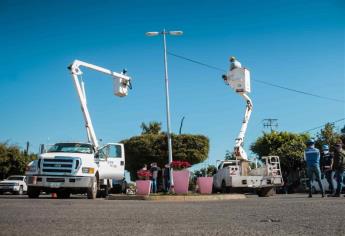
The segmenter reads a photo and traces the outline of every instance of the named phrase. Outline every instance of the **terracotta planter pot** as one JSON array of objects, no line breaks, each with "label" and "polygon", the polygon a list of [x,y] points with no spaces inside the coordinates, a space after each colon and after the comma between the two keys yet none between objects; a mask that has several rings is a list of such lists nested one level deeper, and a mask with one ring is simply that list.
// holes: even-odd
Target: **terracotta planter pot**
[{"label": "terracotta planter pot", "polygon": [[199,187],[199,192],[202,194],[210,194],[212,193],[213,177],[198,177],[197,180],[197,184]]},{"label": "terracotta planter pot", "polygon": [[136,194],[139,195],[148,195],[150,194],[151,186],[151,181],[149,180],[137,180],[136,183]]},{"label": "terracotta planter pot", "polygon": [[173,170],[174,189],[176,194],[186,194],[188,193],[189,181],[190,174],[189,170]]}]

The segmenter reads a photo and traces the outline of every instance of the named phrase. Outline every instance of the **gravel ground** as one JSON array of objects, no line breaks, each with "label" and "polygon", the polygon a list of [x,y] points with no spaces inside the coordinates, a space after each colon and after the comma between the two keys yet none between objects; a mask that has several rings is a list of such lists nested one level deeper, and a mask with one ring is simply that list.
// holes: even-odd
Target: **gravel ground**
[{"label": "gravel ground", "polygon": [[255,196],[250,196],[246,199],[202,202],[176,202],[108,200],[101,199],[97,200],[88,200],[79,196],[75,196],[71,199],[51,199],[47,198],[29,199],[24,196],[0,196],[0,235],[133,235],[315,235],[345,235],[345,197],[323,199],[316,195],[310,199],[304,195],[294,194],[292,195],[279,195],[268,198],[259,198]]}]

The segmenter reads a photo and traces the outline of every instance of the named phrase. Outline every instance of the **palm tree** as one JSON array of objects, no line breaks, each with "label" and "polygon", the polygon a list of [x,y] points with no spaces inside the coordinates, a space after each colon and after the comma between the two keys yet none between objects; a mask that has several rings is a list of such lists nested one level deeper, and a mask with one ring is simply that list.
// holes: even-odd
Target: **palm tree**
[{"label": "palm tree", "polygon": [[148,125],[143,122],[142,122],[141,126],[142,132],[142,134],[160,134],[161,132],[161,124],[160,122],[152,121],[151,123],[150,121]]}]

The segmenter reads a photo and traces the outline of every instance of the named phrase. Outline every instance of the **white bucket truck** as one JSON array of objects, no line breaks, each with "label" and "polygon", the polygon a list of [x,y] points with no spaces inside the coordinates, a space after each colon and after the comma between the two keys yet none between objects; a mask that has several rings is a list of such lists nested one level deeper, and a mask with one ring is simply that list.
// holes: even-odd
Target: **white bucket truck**
[{"label": "white bucket truck", "polygon": [[245,115],[242,124],[239,134],[235,141],[234,152],[235,160],[221,160],[217,172],[213,177],[213,183],[214,191],[220,191],[224,193],[240,189],[255,189],[259,196],[268,196],[274,193],[274,188],[283,185],[282,173],[281,173],[279,157],[277,156],[272,156],[262,157],[263,166],[259,168],[250,169],[249,163],[246,152],[243,148],[245,134],[252,110],[253,106],[252,102],[248,95],[251,91],[250,82],[250,72],[247,68],[242,68],[241,64],[233,57],[230,60],[232,64],[227,75],[223,75],[223,78],[226,84],[230,86],[234,91],[244,98],[246,105]]},{"label": "white bucket truck", "polygon": [[52,193],[56,193],[58,198],[68,198],[71,193],[86,193],[89,199],[94,199],[103,193],[106,195],[108,191],[112,186],[112,180],[120,180],[124,179],[125,156],[124,145],[120,143],[109,143],[101,147],[99,145],[91,120],[87,105],[84,83],[78,76],[82,75],[81,66],[104,73],[113,77],[114,81],[114,91],[115,95],[122,97],[126,96],[131,85],[131,78],[127,76],[125,70],[121,73],[117,73],[104,68],[76,60],[67,68],[70,70],[75,87],[79,98],[87,132],[88,142],[84,143],[76,142],[71,142],[57,143],[50,147],[47,151],[40,154],[37,160],[30,163],[27,167],[26,175],[28,176],[28,188],[27,193],[30,198],[38,198],[41,192]]}]

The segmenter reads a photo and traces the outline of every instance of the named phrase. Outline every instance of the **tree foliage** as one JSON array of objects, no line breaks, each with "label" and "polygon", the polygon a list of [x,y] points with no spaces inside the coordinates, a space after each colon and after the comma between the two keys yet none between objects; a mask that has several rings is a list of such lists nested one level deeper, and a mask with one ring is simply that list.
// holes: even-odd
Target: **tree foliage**
[{"label": "tree foliage", "polygon": [[[132,179],[136,179],[136,172],[145,164],[149,164],[153,162],[157,162],[158,166],[164,167],[163,166],[168,163],[168,153],[167,136],[160,132],[144,132],[139,136],[135,136],[121,142],[125,145],[126,163],[126,168],[130,173]],[[187,161],[193,165],[201,162],[207,159],[209,150],[209,139],[202,135],[196,135],[184,134],[178,135],[172,134],[172,139],[173,159]]]},{"label": "tree foliage", "polygon": [[262,156],[275,155],[280,156],[281,167],[283,171],[287,171],[295,169],[301,167],[303,162],[304,152],[306,142],[309,138],[309,134],[297,134],[289,132],[274,132],[269,133],[265,133],[260,137],[252,144],[250,148],[253,152],[259,156],[259,160]]},{"label": "tree foliage", "polygon": [[342,134],[335,131],[335,127],[334,124],[330,123],[327,123],[324,127],[324,128],[320,130],[320,131],[317,135],[316,143],[315,146],[321,150],[322,146],[322,145],[326,144],[330,146],[331,150],[332,150],[335,144],[342,140]]},{"label": "tree foliage", "polygon": [[212,165],[207,166],[206,168],[202,168],[198,170],[194,171],[193,175],[194,175],[195,178],[200,177],[210,177],[214,175],[217,171],[217,170],[216,166]]},{"label": "tree foliage", "polygon": [[25,173],[25,169],[27,164],[31,161],[36,158],[36,155],[32,154],[28,154],[20,149],[18,146],[13,145],[9,145],[6,143],[0,143],[0,178],[2,179],[6,178],[10,175],[14,175],[17,174],[21,175]]},{"label": "tree foliage", "polygon": [[226,150],[226,152],[224,158],[226,160],[236,160],[236,157],[234,152],[232,151]]},{"label": "tree foliage", "polygon": [[161,123],[159,122],[152,121],[154,122],[150,122],[148,125],[143,122],[140,127],[141,127],[142,131],[142,134],[157,134],[161,133]]}]

